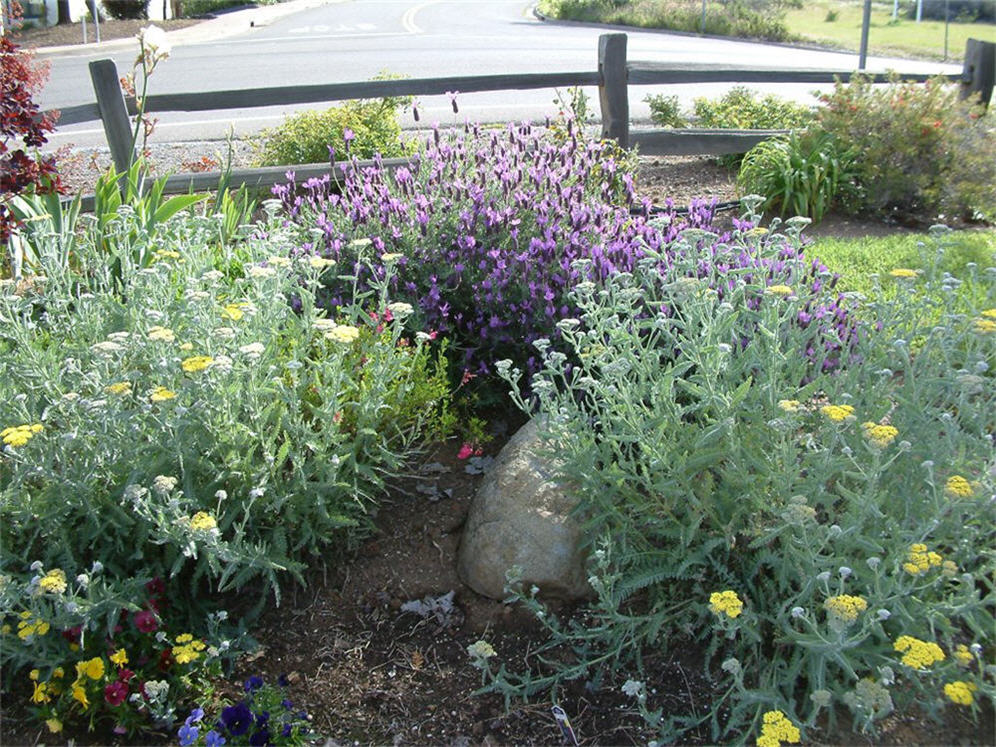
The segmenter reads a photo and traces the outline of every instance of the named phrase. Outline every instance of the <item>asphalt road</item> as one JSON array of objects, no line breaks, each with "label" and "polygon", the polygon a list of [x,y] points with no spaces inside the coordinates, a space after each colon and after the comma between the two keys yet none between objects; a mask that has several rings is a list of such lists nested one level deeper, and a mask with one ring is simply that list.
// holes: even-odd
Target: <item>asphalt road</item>
[{"label": "asphalt road", "polygon": [[[602,28],[541,22],[533,16],[530,2],[511,0],[347,0],[305,9],[250,29],[244,21],[250,11],[233,14],[222,39],[197,41],[206,32],[175,32],[173,53],[152,78],[152,93],[185,92],[367,80],[384,71],[418,77],[507,73],[596,70],[597,40]],[[856,68],[856,55],[663,33],[629,31],[628,56],[630,60],[742,63],[760,66]],[[425,97],[420,103],[422,123],[540,119],[555,112],[553,90],[461,94],[459,115],[454,115],[446,97]],[[39,98],[42,108],[62,107],[93,101],[87,62],[107,56],[115,60],[122,75],[130,68],[137,47],[119,43],[105,47],[44,55],[51,64],[50,82]],[[289,109],[270,108],[233,111],[161,114],[155,137],[159,141],[222,139],[231,130],[240,136],[280,122]],[[647,92],[675,93],[688,104],[694,96],[719,96],[728,84],[630,88],[632,119],[646,121],[649,111],[643,99]],[[99,122],[61,127],[50,140],[54,147],[69,143],[81,146],[105,144]],[[868,68],[931,72],[958,72],[959,66],[870,58]],[[803,101],[812,101],[812,84],[779,85],[765,89]],[[405,126],[415,126],[410,113],[405,113]],[[597,90],[589,93],[597,112]]]}]

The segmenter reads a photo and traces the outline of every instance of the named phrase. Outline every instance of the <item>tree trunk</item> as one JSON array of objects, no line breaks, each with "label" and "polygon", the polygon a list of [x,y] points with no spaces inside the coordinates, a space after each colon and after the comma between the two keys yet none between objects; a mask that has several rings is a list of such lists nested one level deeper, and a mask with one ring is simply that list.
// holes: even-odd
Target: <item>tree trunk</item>
[{"label": "tree trunk", "polygon": [[59,24],[71,23],[69,0],[57,0],[57,9],[58,13],[57,22]]}]

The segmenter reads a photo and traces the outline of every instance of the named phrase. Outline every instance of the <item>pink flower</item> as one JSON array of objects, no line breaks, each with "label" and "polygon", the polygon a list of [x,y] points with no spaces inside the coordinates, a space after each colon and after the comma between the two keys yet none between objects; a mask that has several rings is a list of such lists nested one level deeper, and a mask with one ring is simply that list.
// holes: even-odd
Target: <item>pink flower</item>
[{"label": "pink flower", "polygon": [[158,627],[158,622],[155,613],[149,610],[144,610],[134,615],[134,624],[139,631],[145,633],[151,633],[156,631]]},{"label": "pink flower", "polygon": [[464,443],[457,454],[457,459],[464,460],[474,455],[474,449],[472,445],[468,443]]}]

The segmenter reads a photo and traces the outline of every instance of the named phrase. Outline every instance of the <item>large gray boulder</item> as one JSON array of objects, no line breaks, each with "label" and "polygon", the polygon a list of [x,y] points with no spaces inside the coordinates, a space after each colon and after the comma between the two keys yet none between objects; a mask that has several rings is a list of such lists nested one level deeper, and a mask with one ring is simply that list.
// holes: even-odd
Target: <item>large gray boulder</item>
[{"label": "large gray boulder", "polygon": [[530,421],[517,432],[500,452],[473,499],[466,522],[457,559],[457,570],[462,580],[478,593],[496,599],[505,598],[506,572],[515,565],[521,568],[523,589],[538,586],[540,596],[564,599],[578,599],[592,594],[585,569],[585,553],[581,550],[582,533],[578,521],[570,515],[578,502],[552,481],[556,471],[553,465],[541,455],[542,444],[535,421]]}]

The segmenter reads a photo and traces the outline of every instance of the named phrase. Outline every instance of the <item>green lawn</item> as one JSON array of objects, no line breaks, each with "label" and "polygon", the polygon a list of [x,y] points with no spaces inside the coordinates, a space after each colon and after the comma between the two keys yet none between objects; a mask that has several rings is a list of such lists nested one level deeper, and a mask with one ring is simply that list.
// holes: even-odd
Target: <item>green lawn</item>
[{"label": "green lawn", "polygon": [[872,275],[878,275],[880,283],[887,289],[895,285],[896,281],[889,275],[890,271],[901,267],[927,273],[934,264],[933,259],[937,257],[936,271],[948,273],[964,281],[971,274],[970,266],[973,262],[980,273],[992,264],[996,255],[996,230],[989,229],[977,231],[960,231],[951,233],[944,239],[939,256],[937,244],[927,234],[913,234],[876,238],[849,239],[819,238],[806,250],[807,256],[817,257],[830,269],[840,275],[838,288],[843,291],[856,291],[867,295],[872,293],[875,286]]},{"label": "green lawn", "polygon": [[[869,36],[869,53],[877,55],[925,57],[943,59],[945,50],[945,25],[944,21],[923,19],[919,24],[905,15],[904,3],[900,3],[900,11],[896,21],[892,20],[892,2],[872,4],[872,12]],[[784,19],[791,34],[802,39],[856,51],[860,46],[863,3],[858,0],[820,0],[806,3],[804,8],[788,10]],[[996,25],[983,23],[962,23],[950,22],[948,29],[948,60],[961,60],[967,38],[975,38],[987,41],[996,41]],[[827,21],[830,10],[837,13],[836,21]]]}]

